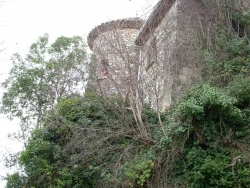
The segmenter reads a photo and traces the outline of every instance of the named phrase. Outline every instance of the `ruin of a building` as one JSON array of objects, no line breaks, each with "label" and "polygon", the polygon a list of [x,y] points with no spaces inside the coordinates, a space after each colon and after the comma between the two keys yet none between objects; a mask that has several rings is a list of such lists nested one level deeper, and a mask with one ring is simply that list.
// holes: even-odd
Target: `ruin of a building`
[{"label": "ruin of a building", "polygon": [[[94,86],[96,90],[104,95],[109,96],[115,94],[119,94],[125,97],[127,94],[138,95],[138,99],[150,104],[154,108],[163,111],[172,104],[179,100],[185,90],[191,85],[201,79],[202,69],[202,64],[197,58],[194,52],[198,31],[202,26],[206,24],[205,16],[206,12],[203,5],[202,0],[160,0],[146,21],[139,18],[134,18],[117,20],[104,23],[98,26],[91,31],[88,37],[88,43],[90,48],[96,55],[98,60],[96,66],[96,76]],[[244,0],[243,3],[248,3],[248,1]]]}]

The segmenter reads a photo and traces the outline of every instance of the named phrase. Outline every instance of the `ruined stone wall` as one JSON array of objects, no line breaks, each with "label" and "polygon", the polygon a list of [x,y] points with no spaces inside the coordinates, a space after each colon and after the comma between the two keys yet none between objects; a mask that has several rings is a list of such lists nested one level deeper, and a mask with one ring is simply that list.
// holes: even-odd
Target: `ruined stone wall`
[{"label": "ruined stone wall", "polygon": [[172,95],[172,100],[175,104],[181,98],[185,90],[186,90],[192,85],[200,80],[201,80],[203,66],[203,62],[200,56],[198,56],[199,47],[201,38],[199,37],[201,31],[206,29],[206,25],[205,21],[206,15],[205,7],[203,7],[202,3],[196,0],[177,0],[178,5],[177,6],[177,35],[176,40],[177,38],[176,45],[176,62],[177,62],[174,66],[175,82],[174,80]]},{"label": "ruined stone wall", "polygon": [[171,6],[159,24],[157,28],[150,28],[152,32],[146,43],[141,46],[140,66],[139,79],[140,88],[142,91],[142,95],[146,102],[150,104],[153,108],[160,111],[164,110],[166,106],[170,106],[171,102],[171,96],[173,81],[173,66],[176,62],[174,53],[176,45],[177,23],[177,4],[175,1]]},{"label": "ruined stone wall", "polygon": [[[97,56],[96,77],[97,88],[102,94],[109,96],[113,94],[120,94],[121,97],[131,92],[139,97],[137,99],[148,103],[158,111],[163,111],[171,105],[177,103],[180,99],[185,91],[192,85],[200,81],[203,68],[203,61],[198,54],[201,45],[202,37],[209,38],[212,32],[216,10],[212,7],[217,5],[220,1],[214,0],[209,1],[205,0],[160,0],[145,23],[141,20],[137,18],[127,19],[108,22],[94,28],[87,39],[90,47]],[[250,7],[250,0],[239,0],[241,7]],[[134,85],[136,89],[131,89]]]},{"label": "ruined stone wall", "polygon": [[[202,4],[195,0],[178,0],[174,1],[167,1],[171,6],[155,29],[153,28],[149,38],[146,41],[141,47],[141,56],[139,77],[140,81],[139,84],[144,98],[146,102],[151,104],[152,107],[160,111],[163,111],[171,105],[176,103],[181,97],[184,91],[191,85],[201,79],[202,63],[197,56],[195,56],[197,40],[197,36],[199,31],[200,23],[202,20]],[[160,16],[157,12],[156,16]],[[152,52],[156,53],[152,56]]]}]

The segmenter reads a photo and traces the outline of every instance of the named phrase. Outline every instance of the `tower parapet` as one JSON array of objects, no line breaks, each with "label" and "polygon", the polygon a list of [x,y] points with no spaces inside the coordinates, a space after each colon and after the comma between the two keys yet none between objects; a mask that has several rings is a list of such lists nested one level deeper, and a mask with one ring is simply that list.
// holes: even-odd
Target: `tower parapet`
[{"label": "tower parapet", "polygon": [[[93,49],[95,40],[102,34],[106,32],[107,32],[118,29],[122,30],[123,28],[124,30],[129,29],[140,30],[140,29],[144,23],[145,22],[141,19],[136,17],[137,18],[131,18],[114,20],[107,22],[103,23],[100,25],[96,27],[89,33],[88,38],[88,44],[92,51]],[[130,38],[133,40],[134,40],[134,38]]]}]

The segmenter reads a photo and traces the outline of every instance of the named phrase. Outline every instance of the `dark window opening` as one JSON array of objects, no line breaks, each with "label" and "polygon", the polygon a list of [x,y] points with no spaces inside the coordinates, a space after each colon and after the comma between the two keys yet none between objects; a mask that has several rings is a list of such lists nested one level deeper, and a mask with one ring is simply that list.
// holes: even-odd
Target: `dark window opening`
[{"label": "dark window opening", "polygon": [[234,31],[238,36],[239,37],[241,38],[245,36],[245,26],[238,21],[232,20],[232,27]]},{"label": "dark window opening", "polygon": [[109,63],[107,59],[103,59],[100,61],[100,65],[98,70],[100,71],[98,71],[99,79],[106,79],[108,77],[109,73]]},{"label": "dark window opening", "polygon": [[101,73],[102,76],[107,76],[109,74],[108,69],[109,68],[106,67],[102,68]]},{"label": "dark window opening", "polygon": [[103,59],[99,62],[105,67],[108,67],[109,65],[109,63],[107,59]]}]

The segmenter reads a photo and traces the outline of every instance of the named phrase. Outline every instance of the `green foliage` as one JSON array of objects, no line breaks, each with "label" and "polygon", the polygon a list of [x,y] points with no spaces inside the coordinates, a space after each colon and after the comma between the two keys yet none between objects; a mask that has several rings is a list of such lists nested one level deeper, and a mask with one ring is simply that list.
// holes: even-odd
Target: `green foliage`
[{"label": "green foliage", "polygon": [[[168,180],[187,187],[235,187],[240,186],[245,187],[249,186],[250,165],[248,158],[250,152],[248,148],[249,142],[249,113],[248,78],[242,79],[238,78],[227,87],[223,89],[204,84],[198,85],[192,88],[177,105],[168,112],[163,119],[165,134],[157,132],[158,126],[151,126],[152,132],[156,133],[154,142],[138,137],[133,126],[134,121],[131,113],[128,109],[124,111],[122,107],[126,104],[115,98],[104,100],[100,97],[92,93],[86,93],[85,97],[70,97],[62,99],[54,109],[44,119],[42,127],[34,131],[25,151],[23,151],[19,160],[27,175],[27,185],[43,187],[94,187],[98,186],[107,187],[123,185],[129,187],[146,187],[154,179],[159,167],[168,161],[167,165],[172,167],[167,169],[171,171],[172,175]],[[142,118],[152,125],[157,124],[157,115],[147,107]],[[171,154],[173,159],[167,160]]]},{"label": "green foliage", "polygon": [[[127,104],[117,99],[104,99],[92,93],[86,93],[85,97],[70,97],[62,99],[55,108],[43,120],[43,126],[33,132],[26,149],[22,153],[19,160],[27,175],[27,181],[26,185],[38,187],[54,187],[58,188],[71,187],[94,187],[98,186],[107,187],[123,185],[129,187],[147,187],[148,183],[153,180],[160,164],[168,161],[168,166],[174,165],[173,168],[167,168],[173,175],[168,179],[177,184],[195,188],[204,187],[247,187],[249,183],[250,169],[248,144],[250,144],[249,131],[249,78],[238,78],[223,89],[215,87],[208,84],[203,84],[193,87],[176,106],[167,113],[163,119],[165,134],[156,131],[159,126],[152,126],[151,131],[156,133],[154,142],[138,137],[133,126],[134,121],[131,113],[127,108],[123,108]],[[152,125],[157,124],[157,115],[147,107],[142,116],[145,121]],[[168,160],[167,156],[173,155],[174,159]]]},{"label": "green foliage", "polygon": [[48,187],[51,183],[51,181],[54,177],[54,168],[52,164],[57,158],[58,154],[58,149],[56,145],[55,144],[43,139],[43,132],[40,130],[35,130],[26,148],[21,154],[19,158],[19,164],[23,166],[28,177],[27,184],[30,185],[37,187],[39,186],[44,187]]},{"label": "green foliage", "polygon": [[183,134],[186,132],[187,128],[179,124],[172,119],[171,115],[169,115],[168,118],[170,118],[166,121],[165,130],[166,134],[162,135],[161,136],[158,143],[158,147],[162,149],[164,152],[167,149],[171,149],[176,142],[179,137],[179,136],[183,137]]},{"label": "green foliage", "polygon": [[[15,66],[12,70],[10,79],[6,81],[5,86],[8,91],[3,98],[3,111],[17,117],[42,117],[39,121],[40,127],[34,130],[25,150],[20,154],[19,163],[23,168],[27,177],[16,173],[8,177],[8,185],[17,186],[21,185],[37,187],[62,188],[71,187],[75,188],[110,187],[162,187],[219,188],[250,187],[250,164],[249,160],[250,152],[250,131],[249,127],[250,123],[250,44],[247,36],[241,36],[232,28],[224,28],[220,27],[204,54],[206,65],[208,83],[198,85],[189,90],[180,102],[163,114],[159,115],[145,104],[141,116],[149,135],[145,138],[141,135],[128,102],[116,97],[104,98],[88,91],[84,97],[80,97],[67,86],[74,86],[81,81],[80,76],[66,81],[67,88],[60,78],[76,72],[82,75],[79,65],[84,61],[85,53],[82,39],[78,37],[69,38],[65,37],[60,37],[48,48],[48,36],[41,37],[37,43],[33,44],[25,62],[18,54],[14,58]],[[232,17],[237,24],[249,25],[249,12],[236,12],[234,1],[230,1],[231,4],[222,4],[227,1],[221,1],[218,5],[222,6],[220,11],[224,11]],[[161,125],[158,124],[161,117]]]},{"label": "green foliage", "polygon": [[93,187],[94,183],[92,176],[98,176],[95,172],[77,164],[72,164],[70,160],[70,155],[65,149],[65,144],[70,140],[62,138],[70,133],[70,129],[63,130],[58,127],[57,128],[53,127],[46,126],[41,128],[34,130],[26,148],[21,154],[19,158],[19,163],[24,169],[27,176],[27,180],[26,185],[37,187],[61,188],[68,187],[73,187],[77,188],[84,187],[89,188]]},{"label": "green foliage", "polygon": [[91,93],[85,93],[85,95],[84,99],[82,98],[77,97],[73,98],[65,98],[61,100],[58,104],[56,108],[59,114],[63,117],[72,122],[77,122],[86,120],[86,118],[91,121],[94,121],[100,119],[104,120],[108,117],[112,117],[112,115],[116,114],[112,111],[111,106],[108,105],[110,104],[106,104],[104,100],[99,96],[95,94]]},{"label": "green foliage", "polygon": [[[175,174],[174,181],[179,183],[188,187],[249,187],[250,164],[248,159],[250,154],[248,147],[249,143],[249,122],[250,116],[249,95],[250,89],[249,85],[250,67],[250,52],[249,35],[248,31],[250,23],[249,10],[245,11],[239,10],[238,1],[221,1],[221,15],[225,14],[221,23],[216,21],[215,30],[215,35],[209,39],[211,43],[206,47],[204,55],[206,66],[205,68],[207,81],[212,85],[205,84],[194,87],[184,98],[174,110],[174,122],[187,128],[188,139],[185,142],[185,147],[175,166]],[[222,18],[218,17],[217,21]]]},{"label": "green foliage", "polygon": [[24,59],[18,54],[14,54],[12,58],[13,63],[13,67],[10,72],[9,77],[1,86],[7,91],[3,94],[1,112],[7,114],[12,118],[15,117],[19,118],[24,126],[31,124],[39,126],[40,120],[43,115],[48,109],[52,109],[58,100],[66,96],[73,95],[78,95],[80,86],[83,86],[85,76],[86,58],[85,45],[81,37],[60,37],[53,43],[49,46],[48,39],[49,39],[47,34],[41,37],[40,37],[38,41],[30,46],[30,50],[25,59]]},{"label": "green foliage", "polygon": [[[233,182],[232,180],[233,180],[231,176],[231,169],[226,169],[226,165],[230,163],[230,159],[227,153],[222,153],[221,150],[213,151],[209,150],[208,152],[204,150],[199,147],[195,147],[190,150],[189,150],[186,157],[188,162],[188,168],[192,169],[187,176],[187,178],[190,183],[190,187],[201,187],[201,185],[203,185],[202,187],[226,187],[231,186]],[[193,159],[194,160],[196,161],[192,163]]]},{"label": "green foliage", "polygon": [[22,187],[26,185],[26,176],[23,175],[18,173],[17,171],[16,173],[14,173],[10,175],[8,175],[6,179],[7,181],[6,188],[18,188]]},{"label": "green foliage", "polygon": [[[209,48],[204,50],[204,55],[206,66],[206,74],[209,79],[213,83],[219,86],[224,86],[231,82],[234,78],[240,75],[243,76],[250,76],[250,48],[249,37],[247,31],[250,25],[250,11],[240,11],[236,9],[236,3],[230,9],[228,6],[225,12],[233,17],[228,21],[224,21],[224,24],[227,23],[228,25],[221,25],[217,28],[215,36],[211,39],[213,43]],[[230,27],[227,26],[230,25]]]},{"label": "green foliage", "polygon": [[176,167],[181,174],[181,179],[187,181],[188,187],[196,188],[203,187],[226,187],[231,188],[240,186],[243,187],[248,187],[249,183],[250,168],[249,163],[246,158],[242,158],[240,155],[232,157],[229,149],[224,146],[218,146],[215,148],[204,149],[198,146],[187,147],[185,153],[185,164],[183,164],[183,161],[178,161]]},{"label": "green foliage", "polygon": [[[243,187],[248,187],[249,183],[250,168],[250,164],[247,159],[250,153],[248,149],[249,139],[249,120],[250,116],[245,111],[250,108],[248,103],[249,99],[247,94],[249,90],[248,79],[237,79],[224,90],[204,84],[199,85],[190,90],[183,99],[177,106],[172,114],[174,116],[175,122],[182,126],[186,127],[186,132],[189,136],[185,143],[185,148],[182,155],[177,161],[175,168],[175,181],[180,182],[188,187],[196,188],[203,187],[226,187],[231,188],[240,186]],[[247,135],[243,133],[248,132]]]},{"label": "green foliage", "polygon": [[126,169],[125,175],[128,179],[128,185],[132,187],[133,186],[136,184],[140,186],[141,187],[144,185],[151,175],[152,171],[151,169],[154,167],[154,163],[152,160],[148,160],[146,161],[137,161],[132,163],[130,168],[128,169]]},{"label": "green foliage", "polygon": [[[234,98],[227,95],[222,91],[216,87],[212,87],[206,84],[202,84],[193,88],[184,98],[182,102],[178,105],[177,110],[180,115],[186,120],[186,123],[192,123],[192,121],[197,121],[195,122],[203,121],[207,119],[210,119],[216,122],[223,120],[228,123],[236,125],[241,123],[244,119],[242,113],[239,109],[235,107],[237,100]],[[240,116],[243,118],[239,121]]]},{"label": "green foliage", "polygon": [[81,99],[79,98],[72,98],[66,99],[67,98],[63,99],[58,103],[57,108],[59,114],[64,117],[70,121],[76,122],[81,116],[81,114],[83,114],[81,106]]},{"label": "green foliage", "polygon": [[125,164],[124,171],[125,171],[124,174],[126,178],[125,184],[130,187],[132,187],[138,185],[139,187],[143,187],[148,180],[152,174],[152,170],[153,170],[155,164],[154,162],[155,158],[155,154],[153,150],[145,149],[146,150],[142,150],[137,157],[130,162]]},{"label": "green foliage", "polygon": [[[19,163],[23,168],[27,176],[27,185],[37,187],[54,187],[58,188],[71,187],[94,187],[98,184],[104,187],[116,186],[129,181],[141,186],[146,184],[151,174],[153,166],[154,153],[149,149],[145,153],[144,148],[149,147],[152,141],[139,137],[137,134],[132,112],[126,107],[127,103],[117,98],[104,99],[96,94],[86,92],[84,97],[76,97],[74,96],[61,99],[54,109],[50,111],[43,117],[41,127],[34,130],[27,144],[26,148],[21,154],[19,158]],[[155,122],[153,110],[147,108],[143,116],[145,122],[150,123],[152,129]],[[138,174],[138,178],[132,180],[129,174],[135,172]],[[137,158],[130,163],[128,163],[127,157],[132,159]],[[125,166],[127,170],[124,172]],[[119,162],[119,167],[116,166]]]},{"label": "green foliage", "polygon": [[250,104],[250,94],[249,96],[250,90],[250,78],[244,78],[240,77],[235,79],[229,84],[228,89],[228,94],[236,98],[237,100],[237,106],[242,109],[243,108],[249,108]]},{"label": "green foliage", "polygon": [[221,48],[216,52],[206,52],[205,57],[208,73],[211,77],[212,81],[219,84],[220,85],[225,85],[229,83],[236,76],[240,74],[243,75],[249,75],[250,65],[250,45],[247,38],[238,38],[234,36],[231,37],[231,39],[225,39],[225,34],[220,34],[222,35],[218,35],[218,40],[222,40],[217,42],[219,43],[218,48]]},{"label": "green foliage", "polygon": [[241,24],[245,26],[245,27],[250,25],[250,10],[246,10],[248,11],[237,11],[233,12],[233,16],[232,14],[233,19],[240,23]]}]

